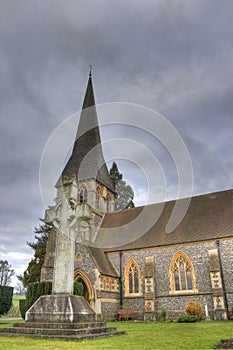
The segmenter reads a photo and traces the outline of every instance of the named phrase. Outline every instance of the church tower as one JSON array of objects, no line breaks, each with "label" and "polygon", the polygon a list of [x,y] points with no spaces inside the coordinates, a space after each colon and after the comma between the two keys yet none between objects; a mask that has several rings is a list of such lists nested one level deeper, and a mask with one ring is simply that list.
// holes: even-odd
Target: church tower
[{"label": "church tower", "polygon": [[61,185],[75,181],[78,193],[75,197],[78,198],[78,203],[85,203],[90,207],[91,213],[91,218],[88,222],[84,220],[81,226],[79,236],[85,241],[89,241],[93,242],[100,223],[105,212],[114,211],[114,203],[115,195],[114,186],[109,174],[103,154],[100,135],[97,113],[95,102],[91,71],[90,71],[78,127],[76,137],[71,155],[57,183],[57,199],[60,195]]},{"label": "church tower", "polygon": [[[56,184],[57,192],[54,209],[57,214],[66,207],[71,209],[80,208],[78,228],[77,226],[75,232],[76,249],[80,249],[80,245],[92,246],[93,245],[101,223],[106,212],[114,211],[115,192],[113,183],[110,177],[103,154],[93,87],[91,70],[90,72],[82,108],[78,127],[72,153],[63,170]],[[41,281],[53,281],[55,249],[57,240],[57,229],[53,224],[47,243],[45,260],[41,272]],[[51,215],[45,214],[45,220],[49,223],[53,222]],[[68,208],[66,218],[71,219]],[[66,203],[63,202],[66,197]]]}]

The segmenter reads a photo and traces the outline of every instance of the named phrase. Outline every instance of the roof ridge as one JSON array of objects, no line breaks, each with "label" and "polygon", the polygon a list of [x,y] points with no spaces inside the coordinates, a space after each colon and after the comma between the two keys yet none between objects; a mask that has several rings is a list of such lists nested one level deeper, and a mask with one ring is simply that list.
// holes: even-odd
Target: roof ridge
[{"label": "roof ridge", "polygon": [[108,215],[109,215],[130,210],[141,209],[141,210],[146,207],[151,206],[157,205],[166,204],[178,201],[190,199],[196,199],[202,197],[202,198],[213,195],[218,195],[223,194],[227,192],[228,193],[233,192],[233,189],[225,189],[227,190],[222,190],[214,192],[210,192],[199,194],[193,195],[195,196],[177,198],[169,199],[164,201],[152,203],[136,206],[133,208],[127,208],[120,210],[112,212],[110,212],[104,213]]}]

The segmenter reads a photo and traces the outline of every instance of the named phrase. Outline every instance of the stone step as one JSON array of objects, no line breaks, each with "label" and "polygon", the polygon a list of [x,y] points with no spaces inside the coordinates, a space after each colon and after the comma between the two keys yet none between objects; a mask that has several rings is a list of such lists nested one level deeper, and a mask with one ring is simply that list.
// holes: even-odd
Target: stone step
[{"label": "stone step", "polygon": [[42,323],[34,322],[27,322],[23,323],[14,323],[13,326],[15,328],[38,328],[42,329],[46,328],[53,329],[53,328],[58,329],[74,329],[91,328],[102,327],[106,326],[106,323],[104,322],[97,322],[77,323],[58,323],[46,322]]},{"label": "stone step", "polygon": [[90,332],[88,334],[70,335],[69,336],[65,335],[54,335],[34,334],[23,334],[13,333],[7,332],[8,328],[3,330],[5,331],[0,333],[0,336],[13,337],[24,337],[35,338],[39,338],[43,339],[44,338],[48,339],[67,340],[79,341],[84,340],[89,340],[102,337],[108,337],[118,335],[122,335],[126,333],[123,331],[117,331],[104,333],[100,333],[94,334]]},{"label": "stone step", "polygon": [[44,328],[28,328],[14,327],[16,328],[0,329],[0,334],[7,331],[8,333],[21,335],[19,334],[30,335],[43,335],[48,336],[52,335],[65,336],[76,336],[86,334],[111,333],[116,332],[116,328],[112,327],[101,327],[93,328],[71,329],[58,329],[52,328],[54,329]]},{"label": "stone step", "polygon": [[126,333],[122,331],[118,331],[115,327],[107,327],[105,322],[91,321],[93,322],[73,323],[68,323],[38,322],[34,322],[16,323],[10,328],[0,328],[0,336],[18,336],[43,338],[56,339],[76,340],[93,339],[99,337],[104,337],[116,335],[125,334]]}]

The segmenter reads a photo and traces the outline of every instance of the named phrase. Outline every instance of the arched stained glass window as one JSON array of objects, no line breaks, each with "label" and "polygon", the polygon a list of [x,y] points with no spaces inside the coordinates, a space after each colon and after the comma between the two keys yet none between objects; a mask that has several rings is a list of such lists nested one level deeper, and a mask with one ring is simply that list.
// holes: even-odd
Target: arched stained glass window
[{"label": "arched stained glass window", "polygon": [[191,262],[187,256],[183,253],[181,252],[177,254],[176,254],[172,261],[170,269],[171,281],[171,289],[174,291],[187,291],[195,289],[195,285],[194,270]]},{"label": "arched stained glass window", "polygon": [[129,294],[139,293],[140,292],[139,288],[140,274],[139,268],[135,262],[133,261],[131,261],[128,265],[126,269],[126,275],[125,273],[126,283],[126,293]]}]

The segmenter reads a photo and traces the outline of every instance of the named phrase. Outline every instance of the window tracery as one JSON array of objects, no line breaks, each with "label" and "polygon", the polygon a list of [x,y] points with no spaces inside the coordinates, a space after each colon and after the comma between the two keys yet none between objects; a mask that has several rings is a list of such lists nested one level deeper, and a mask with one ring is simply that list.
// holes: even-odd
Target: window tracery
[{"label": "window tracery", "polygon": [[172,260],[170,268],[171,286],[171,291],[174,292],[183,292],[194,291],[195,289],[195,279],[194,270],[191,262],[187,255],[181,252],[178,252],[174,257]]},{"label": "window tracery", "polygon": [[130,260],[126,267],[125,272],[125,294],[131,296],[129,295],[139,294],[140,292],[141,287],[140,274],[140,270],[138,265],[134,260]]}]

